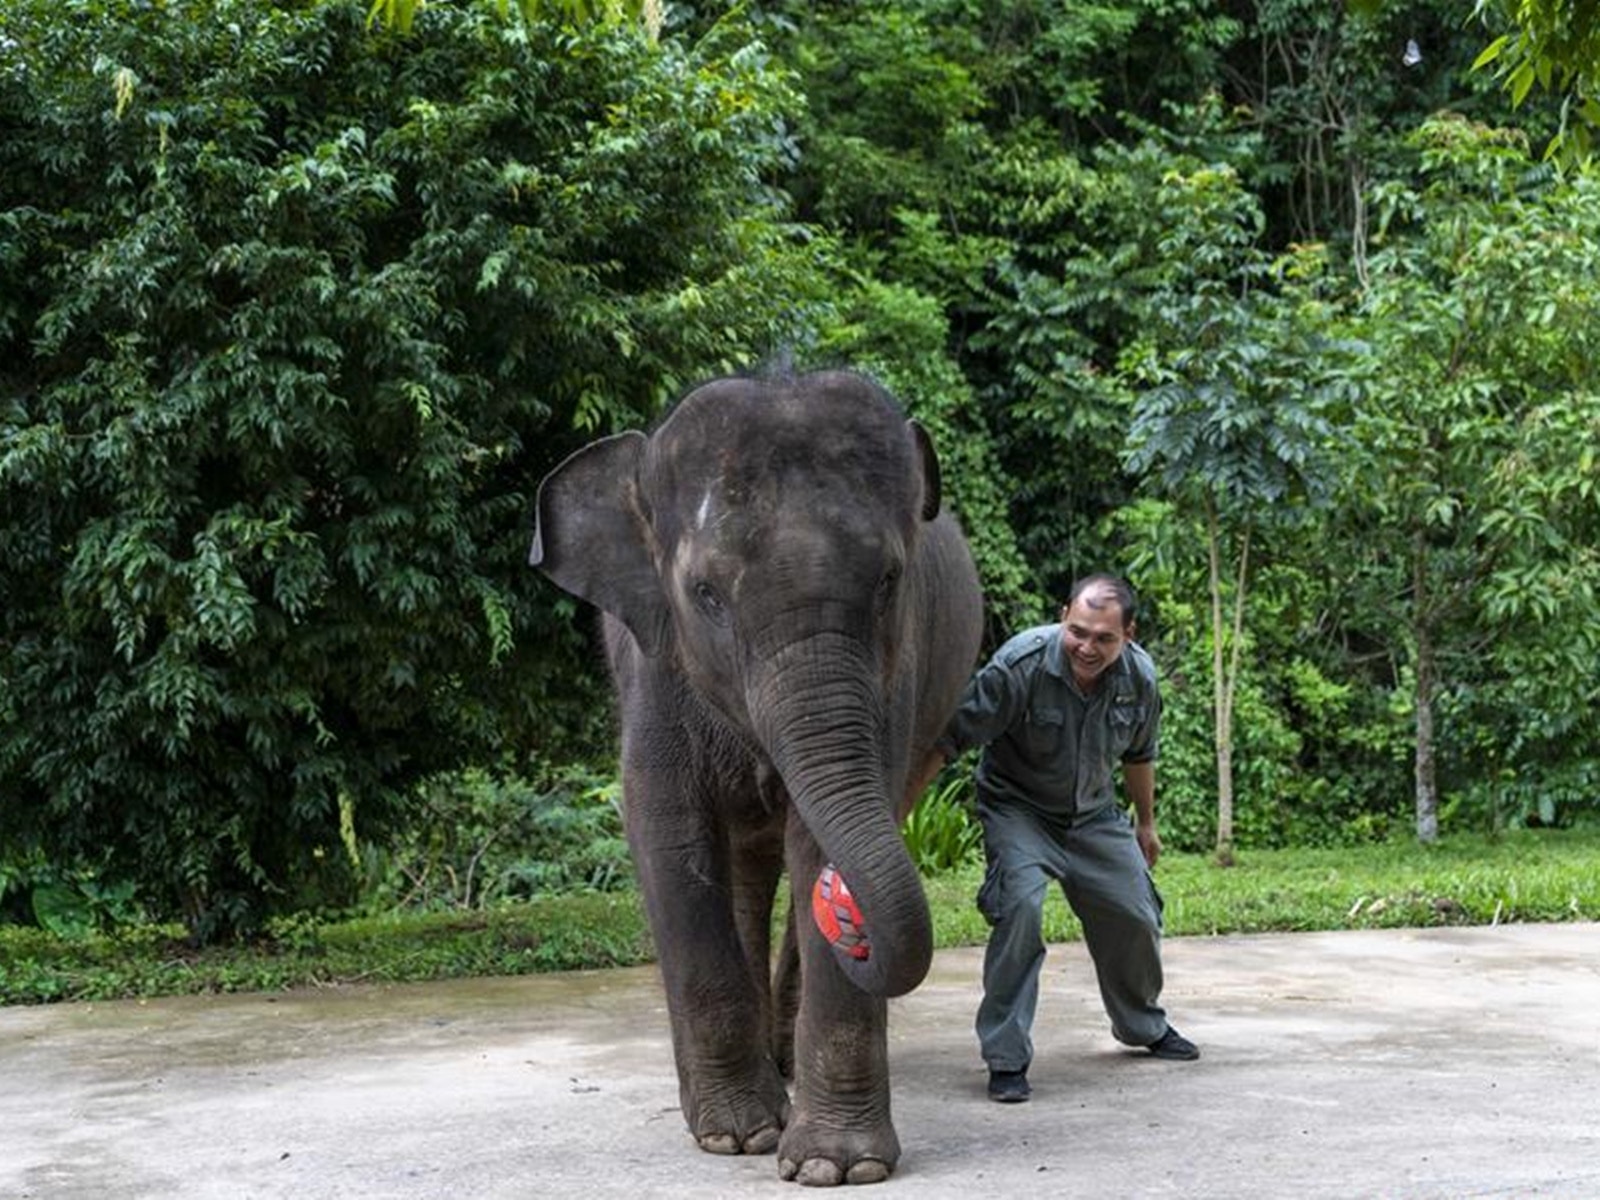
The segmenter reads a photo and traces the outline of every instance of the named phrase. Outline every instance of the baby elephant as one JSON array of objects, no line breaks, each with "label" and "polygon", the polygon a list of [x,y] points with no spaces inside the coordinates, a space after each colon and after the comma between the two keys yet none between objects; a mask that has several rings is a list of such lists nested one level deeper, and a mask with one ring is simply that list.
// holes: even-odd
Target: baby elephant
[{"label": "baby elephant", "polygon": [[[885,1000],[916,988],[931,964],[932,934],[928,904],[897,827],[914,801],[911,776],[945,725],[975,664],[982,606],[974,565],[955,520],[941,511],[940,472],[931,439],[881,388],[854,372],[830,371],[791,377],[718,379],[691,392],[649,436],[633,431],[599,440],[570,457],[541,483],[530,561],[564,589],[604,610],[604,640],[619,703],[625,821],[667,995],[683,1113],[701,1148],[718,1153],[777,1153],[781,1177],[813,1185],[880,1181],[894,1169],[901,1149],[890,1117]],[[775,891],[785,867],[792,882],[791,919],[775,973],[770,936]],[[812,919],[814,895],[828,866],[822,920]]]}]

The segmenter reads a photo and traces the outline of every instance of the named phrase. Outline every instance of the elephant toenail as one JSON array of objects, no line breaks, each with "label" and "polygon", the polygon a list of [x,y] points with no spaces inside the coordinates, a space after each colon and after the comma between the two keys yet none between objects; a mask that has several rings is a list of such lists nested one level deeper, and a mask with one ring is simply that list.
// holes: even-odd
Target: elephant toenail
[{"label": "elephant toenail", "polygon": [[745,1139],[743,1147],[744,1154],[761,1155],[771,1153],[776,1149],[781,1137],[781,1129],[776,1126],[768,1125],[758,1130]]},{"label": "elephant toenail", "polygon": [[888,1178],[891,1169],[885,1162],[873,1159],[863,1159],[854,1164],[847,1173],[846,1180],[849,1184],[869,1184],[882,1182]]},{"label": "elephant toenail", "polygon": [[831,1160],[818,1158],[809,1159],[801,1166],[797,1179],[802,1186],[812,1186],[827,1187],[838,1186],[843,1180],[844,1174],[839,1165]]}]

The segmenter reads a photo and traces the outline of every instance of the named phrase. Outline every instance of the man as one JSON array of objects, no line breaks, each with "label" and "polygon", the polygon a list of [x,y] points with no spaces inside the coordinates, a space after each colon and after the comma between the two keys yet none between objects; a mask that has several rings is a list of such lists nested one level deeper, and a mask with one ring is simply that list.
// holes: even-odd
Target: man
[{"label": "man", "polygon": [[[984,962],[984,996],[975,1021],[982,1054],[990,1070],[988,1095],[999,1102],[1025,1102],[1031,1093],[1026,1074],[1033,1056],[1031,1034],[1043,961],[1042,908],[1050,880],[1057,881],[1081,923],[1115,1038],[1170,1060],[1197,1060],[1199,1049],[1170,1026],[1158,1001],[1163,981],[1160,953],[1161,901],[1149,873],[1162,851],[1154,814],[1154,769],[1161,704],[1153,662],[1135,641],[1135,598],[1126,582],[1099,573],[1076,582],[1058,624],[1030,629],[1011,638],[971,680],[959,707],[925,770],[928,779],[946,762],[971,747],[984,747],[976,773],[979,818],[984,829],[987,869],[977,903],[992,927]],[[1113,772],[1119,763],[1134,822],[1117,802]]]}]

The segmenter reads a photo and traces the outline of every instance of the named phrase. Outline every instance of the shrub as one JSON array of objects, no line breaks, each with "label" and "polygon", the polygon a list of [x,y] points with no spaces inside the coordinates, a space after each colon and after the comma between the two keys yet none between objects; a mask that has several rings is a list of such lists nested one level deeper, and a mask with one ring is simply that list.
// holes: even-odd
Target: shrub
[{"label": "shrub", "polygon": [[485,5],[429,5],[409,40],[369,32],[361,5],[281,0],[18,0],[0,11],[0,575],[0,862],[32,852],[98,879],[130,882],[156,918],[178,914],[199,938],[254,926],[273,911],[349,902],[357,882],[341,842],[382,839],[408,820],[418,781],[520,744],[549,754],[586,741],[595,707],[571,615],[524,566],[533,488],[544,471],[594,430],[644,419],[685,382],[764,355],[807,310],[811,273],[761,177],[780,153],[785,84],[755,44],[725,55],[721,38],[656,47],[624,28],[506,25]]},{"label": "shrub", "polygon": [[903,834],[910,854],[920,873],[926,876],[941,874],[981,860],[983,852],[983,831],[972,813],[973,785],[969,772],[944,772],[907,817],[903,825]]},{"label": "shrub", "polygon": [[629,888],[634,878],[623,832],[617,784],[580,768],[561,772],[544,788],[522,778],[475,769],[430,779],[420,788],[420,806],[411,825],[377,856],[382,875],[372,906],[428,909],[481,908],[502,901],[587,891],[614,891]]}]

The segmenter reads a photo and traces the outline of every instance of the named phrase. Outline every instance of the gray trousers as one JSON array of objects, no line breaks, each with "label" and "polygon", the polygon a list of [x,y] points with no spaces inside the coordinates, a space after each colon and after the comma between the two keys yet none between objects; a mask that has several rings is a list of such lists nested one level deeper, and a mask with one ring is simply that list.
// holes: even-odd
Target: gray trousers
[{"label": "gray trousers", "polygon": [[1042,910],[1049,882],[1056,881],[1081,924],[1115,1039],[1130,1046],[1145,1046],[1159,1039],[1168,1027],[1165,1011],[1158,1004],[1163,982],[1160,950],[1162,901],[1151,878],[1127,815],[1114,805],[1075,821],[1062,838],[1054,835],[1029,811],[980,796],[978,812],[984,831],[988,866],[977,904],[992,927],[985,955],[983,974],[984,996],[977,1013],[976,1030],[983,1058],[992,1071],[1026,1071],[1033,1057],[1032,1031],[1045,948],[1042,933]]}]

